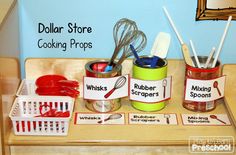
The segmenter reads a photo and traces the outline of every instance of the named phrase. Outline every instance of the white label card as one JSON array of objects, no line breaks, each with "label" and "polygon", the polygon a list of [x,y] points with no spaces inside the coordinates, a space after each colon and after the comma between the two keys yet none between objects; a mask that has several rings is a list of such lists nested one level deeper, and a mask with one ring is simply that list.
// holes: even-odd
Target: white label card
[{"label": "white label card", "polygon": [[147,103],[151,103],[158,102],[169,99],[171,95],[171,81],[172,83],[171,77],[168,77],[161,80],[156,81],[152,81],[140,80],[131,78],[130,81],[130,90],[129,94],[130,96],[130,100],[138,101]]},{"label": "white label card", "polygon": [[216,125],[223,126],[231,125],[230,121],[227,115],[228,114],[182,114],[181,117],[182,115],[182,120],[184,125],[191,125],[195,126],[202,125],[207,125],[205,126],[210,125],[208,126],[214,125],[212,126]]},{"label": "white label card", "polygon": [[207,102],[211,101],[216,100],[223,97],[224,96],[224,92],[225,76],[223,76],[221,77],[216,79],[208,80],[187,79],[186,84],[185,100],[192,101],[203,102]]},{"label": "white label card", "polygon": [[83,86],[84,92],[83,91],[84,96],[84,99],[99,100],[107,100],[125,97],[126,96],[128,96],[129,77],[128,75],[123,75],[125,76],[121,76],[109,78],[100,78],[88,77],[84,77],[84,88]]},{"label": "white label card", "polygon": [[107,114],[95,113],[76,113],[75,117],[75,121],[74,124],[81,125],[90,125],[88,124],[92,125],[107,124],[125,124],[125,114],[123,113],[111,113]]},{"label": "white label card", "polygon": [[129,113],[129,124],[138,124],[155,125],[176,125],[178,124],[176,114],[147,114],[133,113]]}]

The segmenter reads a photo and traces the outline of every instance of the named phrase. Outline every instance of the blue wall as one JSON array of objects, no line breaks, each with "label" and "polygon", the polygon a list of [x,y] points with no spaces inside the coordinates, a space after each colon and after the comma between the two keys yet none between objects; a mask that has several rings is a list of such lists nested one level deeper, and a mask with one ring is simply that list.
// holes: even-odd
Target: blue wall
[{"label": "blue wall", "polygon": [[[108,58],[111,56],[114,48],[114,43],[112,33],[113,26],[119,19],[124,17],[129,18],[135,21],[140,29],[147,35],[148,43],[143,54],[149,54],[152,45],[157,33],[161,31],[170,33],[172,37],[170,49],[167,58],[182,58],[182,55],[179,43],[175,34],[163,13],[162,6],[166,6],[173,19],[185,42],[189,43],[189,38],[194,41],[198,55],[208,55],[213,45],[214,46],[218,47],[226,22],[227,21],[195,21],[195,17],[197,4],[197,0],[180,0],[176,1],[170,0],[88,0],[19,0],[20,32],[21,60],[23,66],[24,59],[31,57],[65,57],[80,58],[85,57]],[[65,32],[60,34],[38,34],[38,24],[39,22],[47,24],[52,22],[58,25],[66,27],[68,22],[76,23],[80,26],[92,26],[93,32],[89,34],[70,34]],[[78,48],[69,49],[65,52],[60,49],[39,49],[36,42],[41,38],[48,41],[52,38],[58,41],[67,41],[74,37],[77,41],[86,42],[92,42],[93,48],[83,51],[82,49]],[[235,44],[236,28],[236,23],[233,21],[230,28],[221,53],[220,58],[223,63],[236,63],[236,48]]]}]

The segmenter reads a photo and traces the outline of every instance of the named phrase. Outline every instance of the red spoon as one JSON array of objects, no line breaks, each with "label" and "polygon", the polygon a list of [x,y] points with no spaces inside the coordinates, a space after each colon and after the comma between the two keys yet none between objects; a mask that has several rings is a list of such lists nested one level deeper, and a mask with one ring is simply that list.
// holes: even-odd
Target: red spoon
[{"label": "red spoon", "polygon": [[221,93],[218,87],[218,81],[216,81],[213,83],[213,87],[217,89],[219,96],[221,96]]},{"label": "red spoon", "polygon": [[225,124],[227,123],[219,119],[218,118],[216,115],[210,115],[210,118],[215,119],[224,124]]}]

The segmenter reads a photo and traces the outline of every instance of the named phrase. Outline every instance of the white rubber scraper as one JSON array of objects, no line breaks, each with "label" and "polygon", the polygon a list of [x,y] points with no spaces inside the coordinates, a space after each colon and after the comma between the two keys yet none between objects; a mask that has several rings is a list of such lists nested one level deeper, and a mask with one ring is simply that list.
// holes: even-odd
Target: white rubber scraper
[{"label": "white rubber scraper", "polygon": [[151,55],[156,56],[162,58],[166,58],[170,43],[171,39],[171,37],[169,33],[161,32],[157,35],[157,36],[153,45],[153,46],[151,50]]}]

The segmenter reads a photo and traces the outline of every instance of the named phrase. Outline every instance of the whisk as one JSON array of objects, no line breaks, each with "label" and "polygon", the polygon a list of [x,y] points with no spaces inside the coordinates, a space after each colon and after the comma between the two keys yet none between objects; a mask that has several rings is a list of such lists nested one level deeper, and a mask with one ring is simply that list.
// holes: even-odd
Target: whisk
[{"label": "whisk", "polygon": [[114,63],[114,61],[121,50],[125,45],[129,44],[132,39],[135,32],[135,30],[137,30],[138,29],[136,23],[133,21],[126,18],[122,18],[117,22],[113,28],[113,36],[115,43],[115,48],[112,56],[106,68],[105,67],[105,72],[111,71]]},{"label": "whisk", "polygon": [[130,48],[130,44],[132,44],[136,52],[140,52],[141,51],[146,47],[147,41],[146,35],[141,31],[139,30],[134,30],[134,37],[133,35],[131,42],[124,46],[122,55],[121,56],[119,60],[114,68],[122,64],[125,59],[133,55],[133,53],[131,49]]},{"label": "whisk", "polygon": [[103,96],[106,98],[108,98],[115,90],[120,88],[124,86],[126,82],[126,80],[127,80],[125,76],[122,76],[118,78],[113,88],[114,89],[112,89],[105,95]]}]

